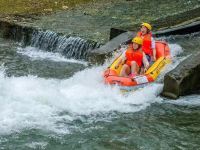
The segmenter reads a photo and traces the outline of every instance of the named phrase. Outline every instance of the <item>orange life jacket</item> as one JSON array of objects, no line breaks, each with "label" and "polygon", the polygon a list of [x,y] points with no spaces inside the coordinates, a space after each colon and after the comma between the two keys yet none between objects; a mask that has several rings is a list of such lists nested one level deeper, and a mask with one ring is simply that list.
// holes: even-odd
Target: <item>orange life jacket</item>
[{"label": "orange life jacket", "polygon": [[153,34],[149,33],[144,35],[143,36],[141,32],[138,32],[137,36],[141,37],[143,40],[142,51],[143,49],[144,53],[150,56],[154,55],[153,54],[152,47],[151,49],[152,45],[151,47],[152,39],[151,41],[152,35]]},{"label": "orange life jacket", "polygon": [[143,55],[142,51],[138,50],[134,50],[132,45],[131,43],[128,47],[128,48],[125,53],[126,55],[126,64],[130,66],[131,66],[131,62],[134,61],[138,64],[139,67],[143,66],[142,65]]}]

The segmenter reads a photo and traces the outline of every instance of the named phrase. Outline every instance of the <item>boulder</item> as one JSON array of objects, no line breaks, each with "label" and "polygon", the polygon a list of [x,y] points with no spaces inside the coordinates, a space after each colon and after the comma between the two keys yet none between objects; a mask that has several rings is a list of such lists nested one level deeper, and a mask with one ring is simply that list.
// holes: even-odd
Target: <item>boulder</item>
[{"label": "boulder", "polygon": [[135,35],[136,37],[136,33],[129,31],[130,32],[125,32],[119,35],[112,39],[107,43],[99,48],[95,49],[89,52],[91,53],[87,54],[89,55],[89,58],[90,62],[94,62],[103,63],[106,58],[106,57],[111,55],[113,51],[120,47],[121,44],[125,44],[129,42]]},{"label": "boulder", "polygon": [[165,75],[164,80],[164,86],[163,90],[162,95],[163,96],[173,99],[176,99],[180,97],[178,96],[182,96],[195,93],[199,93],[200,89],[200,51],[199,53],[191,55],[181,63],[174,69]]}]

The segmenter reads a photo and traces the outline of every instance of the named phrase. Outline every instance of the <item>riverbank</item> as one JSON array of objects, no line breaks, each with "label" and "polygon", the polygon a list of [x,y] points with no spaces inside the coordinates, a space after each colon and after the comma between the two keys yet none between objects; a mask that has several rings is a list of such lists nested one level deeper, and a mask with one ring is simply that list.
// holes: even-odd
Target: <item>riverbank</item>
[{"label": "riverbank", "polygon": [[[154,25],[154,30],[158,30],[179,24],[190,22],[195,20],[199,20],[200,12],[200,6],[197,0],[191,1],[189,2],[185,0],[176,1],[172,1],[168,0],[164,2],[151,1],[148,5],[148,9],[145,0],[137,1],[126,1],[122,0],[116,1],[112,0],[108,2],[107,0],[99,1],[95,0],[93,1],[85,0],[75,2],[67,1],[69,4],[64,1],[59,1],[58,6],[55,6],[55,1],[51,1],[48,5],[44,5],[47,3],[42,3],[41,5],[37,4],[39,8],[33,9],[32,7],[28,9],[24,9],[23,11],[14,12],[10,14],[8,13],[13,10],[8,10],[6,18],[5,16],[1,17],[1,20],[17,24],[21,26],[27,26],[33,28],[38,28],[68,35],[79,37],[86,39],[92,40],[103,44],[107,42],[109,39],[110,30],[112,27],[117,28],[129,30],[136,30],[140,23],[144,21],[150,22]],[[25,2],[29,4],[32,6],[32,2]],[[30,13],[25,13],[28,11]],[[52,11],[45,11],[50,10]]]},{"label": "riverbank", "polygon": [[0,3],[0,14],[3,15],[35,15],[33,14],[39,15],[46,14],[49,12],[54,12],[59,10],[63,10],[70,9],[80,4],[86,3],[92,0],[72,0],[74,1],[68,0],[33,0],[35,1],[19,0],[11,1],[5,0],[1,0]]},{"label": "riverbank", "polygon": [[72,0],[74,1],[68,0],[37,0],[33,1],[21,0],[9,1],[5,0],[1,0],[0,3],[0,16],[1,20],[9,22],[13,22],[30,23],[38,19],[42,16],[46,16],[54,13],[60,10],[70,10],[77,6],[78,5],[86,3],[92,0]]}]

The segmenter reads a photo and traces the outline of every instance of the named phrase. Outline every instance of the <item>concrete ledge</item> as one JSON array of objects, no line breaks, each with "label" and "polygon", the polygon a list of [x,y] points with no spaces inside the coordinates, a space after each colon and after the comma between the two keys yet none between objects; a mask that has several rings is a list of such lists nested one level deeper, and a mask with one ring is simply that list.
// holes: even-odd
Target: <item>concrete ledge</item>
[{"label": "concrete ledge", "polygon": [[180,96],[182,96],[195,93],[199,93],[200,89],[200,51],[198,54],[194,54],[189,57],[180,64],[173,70],[166,74],[164,78],[164,86],[163,91],[161,95],[172,99],[176,99]]},{"label": "concrete ledge", "polygon": [[3,21],[0,21],[0,29],[2,33],[3,38],[14,40],[18,42],[21,42],[25,45],[30,45],[30,41],[32,36],[32,33],[37,30],[39,30],[34,28],[23,26],[21,26],[17,24]]},{"label": "concrete ledge", "polygon": [[[154,32],[153,33],[154,36],[157,37],[163,36],[176,35],[182,35],[189,34],[197,32],[200,32],[200,21],[195,21],[197,22],[193,22],[189,24],[184,24],[177,26],[173,27],[173,26],[167,29],[161,30]],[[110,39],[112,39],[121,34],[125,32],[129,32],[123,29],[115,28],[111,28],[110,33]]]},{"label": "concrete ledge", "polygon": [[111,28],[110,31],[110,40],[111,40],[116,37],[123,33],[128,32],[128,31],[116,28]]},{"label": "concrete ledge", "polygon": [[176,27],[169,29],[164,30],[155,32],[154,35],[157,37],[163,36],[174,35],[181,35],[188,34],[196,32],[199,32],[200,30],[200,21],[196,21],[198,22],[194,22],[190,24],[186,25],[184,25]]},{"label": "concrete ledge", "polygon": [[132,32],[128,31],[130,32],[125,32],[119,35],[112,39],[107,43],[99,48],[95,49],[91,51],[90,50],[89,57],[90,62],[97,62],[101,64],[103,63],[106,58],[106,57],[110,56],[112,52],[118,48],[122,44],[124,44],[130,41],[136,34],[137,33]]}]

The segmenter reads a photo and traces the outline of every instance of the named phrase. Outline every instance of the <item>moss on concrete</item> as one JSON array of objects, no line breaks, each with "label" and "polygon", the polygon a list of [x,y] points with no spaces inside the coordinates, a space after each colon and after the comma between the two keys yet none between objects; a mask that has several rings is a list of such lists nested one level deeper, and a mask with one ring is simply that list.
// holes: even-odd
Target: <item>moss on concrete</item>
[{"label": "moss on concrete", "polygon": [[0,14],[3,15],[16,15],[37,14],[46,13],[58,10],[67,9],[71,8],[77,5],[78,4],[85,3],[90,1],[92,0],[0,0]]},{"label": "moss on concrete", "polygon": [[[160,1],[154,0],[150,1],[146,0],[87,0],[6,0],[0,0],[0,14],[1,20],[17,24],[23,26],[27,26],[37,28],[41,28],[46,30],[50,30],[55,32],[73,36],[78,36],[87,39],[93,40],[97,42],[104,43],[108,41],[109,37],[110,29],[114,28],[126,30],[137,30],[141,22],[150,22],[153,26],[153,31],[157,30],[161,28],[166,28],[185,22],[192,20],[200,16],[200,9],[199,0],[187,1],[189,0],[170,0]],[[8,15],[2,17],[1,14]],[[50,13],[55,12],[57,13]]]}]

